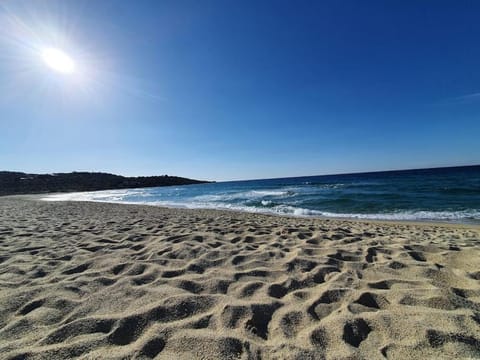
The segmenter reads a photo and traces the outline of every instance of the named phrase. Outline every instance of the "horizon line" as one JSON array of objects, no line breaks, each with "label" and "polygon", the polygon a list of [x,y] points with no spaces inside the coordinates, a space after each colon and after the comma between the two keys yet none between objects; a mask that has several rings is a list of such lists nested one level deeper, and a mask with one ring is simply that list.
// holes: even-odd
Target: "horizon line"
[{"label": "horizon line", "polygon": [[233,180],[228,180],[216,181],[219,182],[224,182],[247,181],[269,180],[282,179],[289,179],[307,177],[333,176],[355,175],[368,174],[378,173],[397,172],[407,171],[424,170],[446,169],[451,168],[474,167],[480,167],[480,163],[474,163],[476,164],[458,165],[439,166],[429,167],[414,168],[398,169],[378,170],[368,171],[361,171],[347,172],[323,174],[308,175],[292,176],[279,177],[267,178],[243,179]]}]

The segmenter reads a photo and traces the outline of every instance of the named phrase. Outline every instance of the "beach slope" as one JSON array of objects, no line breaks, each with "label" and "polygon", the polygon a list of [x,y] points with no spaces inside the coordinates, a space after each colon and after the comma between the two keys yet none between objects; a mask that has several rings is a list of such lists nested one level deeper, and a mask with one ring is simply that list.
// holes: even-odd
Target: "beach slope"
[{"label": "beach slope", "polygon": [[43,202],[28,198],[0,197],[0,359],[62,359],[66,358],[105,359],[147,358],[170,359],[373,359],[480,358],[480,228],[456,225],[389,223],[295,218],[217,211],[176,209],[142,206],[79,202]]}]

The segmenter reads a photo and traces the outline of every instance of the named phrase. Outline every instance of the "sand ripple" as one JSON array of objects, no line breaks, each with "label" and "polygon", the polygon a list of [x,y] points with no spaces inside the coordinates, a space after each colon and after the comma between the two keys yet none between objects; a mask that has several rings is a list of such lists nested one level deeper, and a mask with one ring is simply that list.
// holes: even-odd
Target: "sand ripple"
[{"label": "sand ripple", "polygon": [[164,209],[160,208],[92,203],[47,203],[17,198],[1,198],[0,206],[0,359],[60,359],[77,357],[87,359],[163,358],[188,359],[351,359],[480,357],[480,229],[459,226],[417,225],[302,219],[213,211]]}]

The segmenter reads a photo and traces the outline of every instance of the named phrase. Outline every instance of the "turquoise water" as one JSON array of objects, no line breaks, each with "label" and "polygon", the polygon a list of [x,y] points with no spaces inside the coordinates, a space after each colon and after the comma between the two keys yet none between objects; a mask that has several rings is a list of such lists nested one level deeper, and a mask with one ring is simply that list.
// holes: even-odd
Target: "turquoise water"
[{"label": "turquoise water", "polygon": [[320,216],[348,218],[398,220],[447,221],[469,223],[480,223],[480,166],[467,167],[337,175],[226,182],[186,186],[133,189],[66,194],[50,196],[48,200],[83,200],[146,204],[176,207],[222,209],[301,216]]}]

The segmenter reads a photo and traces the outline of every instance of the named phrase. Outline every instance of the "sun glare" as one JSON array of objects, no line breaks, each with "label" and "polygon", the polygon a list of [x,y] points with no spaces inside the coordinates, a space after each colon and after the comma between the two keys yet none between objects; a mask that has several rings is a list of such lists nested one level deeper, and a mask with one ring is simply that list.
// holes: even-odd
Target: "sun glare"
[{"label": "sun glare", "polygon": [[42,57],[45,63],[52,69],[58,72],[65,74],[72,74],[75,70],[75,63],[72,58],[60,49],[52,48],[47,48],[42,51]]}]

